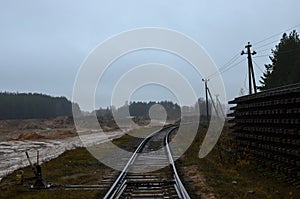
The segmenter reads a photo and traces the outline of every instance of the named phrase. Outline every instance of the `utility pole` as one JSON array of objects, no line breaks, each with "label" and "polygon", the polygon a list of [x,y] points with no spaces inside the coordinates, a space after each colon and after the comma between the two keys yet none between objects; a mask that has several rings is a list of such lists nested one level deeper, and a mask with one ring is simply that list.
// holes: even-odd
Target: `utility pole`
[{"label": "utility pole", "polygon": [[205,82],[205,87],[206,101],[206,107],[207,119],[207,123],[209,126],[209,116],[208,101],[208,89],[207,82],[210,80],[208,79],[203,79],[201,80]]},{"label": "utility pole", "polygon": [[[217,94],[215,95],[216,99],[216,110],[217,114],[219,110],[219,105],[218,100],[219,95]],[[221,110],[223,108],[221,107],[220,107]]]},{"label": "utility pole", "polygon": [[223,117],[225,118],[225,114],[223,110],[223,107],[219,99],[219,95],[215,95],[216,97],[216,102],[217,106],[216,104],[217,108],[217,112],[218,112],[220,108],[220,112],[221,112]]},{"label": "utility pole", "polygon": [[249,41],[248,43],[245,47],[247,50],[247,52],[242,51],[241,54],[242,55],[246,54],[248,55],[247,59],[248,57],[248,66],[249,82],[249,94],[252,94],[252,85],[253,83],[254,93],[257,93],[257,87],[256,87],[254,71],[253,66],[252,59],[251,55],[255,55],[256,53],[254,50],[252,53],[250,48],[252,47],[252,46]]},{"label": "utility pole", "polygon": [[215,102],[214,101],[211,93],[209,88],[207,86],[207,89],[209,96],[211,100],[212,105],[214,109],[216,112],[217,116],[219,116],[216,106]]}]

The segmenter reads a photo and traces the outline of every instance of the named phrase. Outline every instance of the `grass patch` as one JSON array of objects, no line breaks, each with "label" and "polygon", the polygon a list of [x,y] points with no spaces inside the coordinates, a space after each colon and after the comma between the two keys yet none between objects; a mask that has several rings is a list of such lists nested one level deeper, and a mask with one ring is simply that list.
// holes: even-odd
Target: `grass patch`
[{"label": "grass patch", "polygon": [[[253,162],[246,160],[237,159],[230,153],[232,150],[229,137],[229,129],[227,124],[224,128],[223,132],[218,144],[208,156],[202,159],[198,158],[199,148],[205,135],[207,129],[200,125],[199,131],[192,144],[182,157],[176,163],[180,173],[186,176],[189,171],[191,175],[184,178],[183,181],[192,198],[199,198],[201,193],[212,192],[219,198],[276,198],[296,198],[300,195],[300,191],[293,186],[286,183],[281,175],[261,167]],[[43,175],[46,181],[56,185],[71,184],[100,184],[102,179],[110,174],[114,171],[101,163],[96,159],[84,148],[79,148],[64,153],[57,158],[46,163],[42,164]],[[5,177],[0,184],[0,198],[16,198],[24,199],[41,198],[45,199],[49,198],[53,199],[64,198],[101,198],[106,191],[92,190],[62,190],[58,188],[49,190],[30,190],[29,186],[34,183],[33,174],[30,168],[23,168],[25,181],[23,185],[16,185],[16,172]],[[130,135],[137,133],[150,133],[154,131],[153,127],[137,130],[120,138],[113,141],[116,145],[129,151],[133,151],[140,141],[140,139]],[[213,188],[212,190],[205,188],[204,183]],[[184,168],[190,169],[186,173]],[[202,181],[202,177],[205,178],[205,182]],[[160,171],[164,171],[165,168]]]},{"label": "grass patch", "polygon": [[59,186],[66,184],[99,184],[105,176],[112,172],[112,169],[108,168],[104,165],[100,163],[84,148],[78,148],[78,149],[67,151],[65,152],[57,158],[45,163],[41,165],[44,179],[49,183],[50,183],[56,186],[52,189],[46,190],[29,190],[30,185],[34,183],[34,175],[30,167],[23,168],[24,174],[24,185],[16,185],[16,172],[14,172],[3,179],[0,185],[1,189],[0,194],[0,198],[25,198],[23,199],[32,198],[92,198],[99,194],[99,191],[95,190],[60,190]]},{"label": "grass patch", "polygon": [[[181,158],[177,161],[177,165],[181,168],[188,168],[195,167],[202,176],[204,176],[205,180],[209,186],[213,188],[215,195],[219,198],[265,198],[297,198],[300,194],[300,190],[284,181],[282,176],[267,169],[263,169],[253,161],[238,159],[233,156],[229,133],[230,131],[229,127],[226,123],[218,143],[206,158],[200,159],[198,157],[199,149],[203,139],[207,130],[206,128],[200,127],[197,135],[193,143]],[[195,194],[198,190],[194,189],[201,189],[201,181],[198,186],[196,182],[190,183],[186,183],[187,188],[192,195],[193,199],[199,197],[199,195]]]},{"label": "grass patch", "polygon": [[[100,184],[102,179],[116,171],[106,166],[93,157],[86,148],[76,148],[78,149],[67,151],[65,152],[55,159],[52,160],[41,165],[44,179],[49,183],[54,185],[52,189],[44,190],[32,190],[28,188],[35,183],[34,175],[30,167],[23,168],[24,174],[24,185],[17,185],[16,175],[17,171],[3,178],[0,184],[0,198],[37,199],[43,198],[44,199],[58,199],[65,198],[63,199],[82,198],[101,198],[106,192],[106,190],[98,191],[100,190],[61,190],[62,185],[68,184],[85,185]],[[113,140],[113,144],[132,152],[141,139],[127,134],[120,138]],[[133,130],[130,134],[136,134],[140,133],[147,134],[152,132],[157,128],[148,128],[142,129]]]}]

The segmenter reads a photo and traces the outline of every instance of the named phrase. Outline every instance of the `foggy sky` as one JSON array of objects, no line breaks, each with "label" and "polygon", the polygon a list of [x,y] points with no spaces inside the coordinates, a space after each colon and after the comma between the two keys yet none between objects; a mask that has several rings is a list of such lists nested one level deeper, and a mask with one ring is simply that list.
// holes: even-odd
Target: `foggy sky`
[{"label": "foggy sky", "polygon": [[[11,1],[0,1],[0,91],[23,92],[35,92],[58,96],[65,96],[71,100],[73,85],[79,67],[91,50],[97,45],[113,35],[135,28],[148,27],[159,27],[172,29],[184,33],[202,45],[218,67],[222,67],[225,63],[242,50],[248,41],[255,43],[270,36],[285,30],[300,23],[300,17],[299,13],[300,1],[296,0],[288,0],[242,1],[234,0],[230,1],[218,0],[206,1],[150,0],[99,1],[49,0],[9,0]],[[232,99],[239,94],[241,88],[247,87],[245,80],[247,69],[247,64],[246,60],[234,68],[222,74],[228,99]],[[257,57],[253,59],[263,71],[264,64],[269,62],[267,55],[278,42],[261,47],[263,45],[280,39],[281,34],[267,41],[252,46],[254,51],[259,46]],[[152,52],[158,61],[175,64],[182,64],[179,60],[175,62],[169,55]],[[204,97],[202,79],[193,81],[194,87],[198,89],[196,94],[200,97]],[[104,88],[98,96],[98,106],[108,106]],[[118,65],[139,63],[146,60],[138,60],[138,56],[130,57]],[[171,97],[163,93],[159,95],[151,95],[158,100]],[[112,69],[111,74],[120,73],[121,69],[117,66]],[[142,90],[135,94],[136,99],[143,99],[143,94]],[[261,71],[256,67],[254,67],[258,82]],[[186,76],[192,78],[192,73]],[[299,32],[299,25],[296,29]]]}]

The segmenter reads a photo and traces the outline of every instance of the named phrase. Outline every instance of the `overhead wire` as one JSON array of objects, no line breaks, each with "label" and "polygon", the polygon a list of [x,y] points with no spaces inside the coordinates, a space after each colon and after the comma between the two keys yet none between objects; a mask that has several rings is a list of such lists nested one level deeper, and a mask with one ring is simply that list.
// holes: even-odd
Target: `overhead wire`
[{"label": "overhead wire", "polygon": [[275,40],[266,44],[256,47],[255,48],[255,49],[259,49],[263,47],[267,46],[276,42],[277,42],[281,41],[277,39],[278,40]]},{"label": "overhead wire", "polygon": [[[278,33],[272,35],[253,44],[254,47],[256,45],[262,43],[269,40],[282,34],[285,32],[289,31],[300,26],[300,24],[298,24],[296,25],[291,27],[285,30]],[[255,47],[255,49],[259,49],[280,41],[279,39],[272,41],[265,44],[263,44],[257,47]],[[264,52],[268,50],[272,50],[267,48],[268,49],[262,49],[264,50],[257,51],[257,53]],[[254,56],[257,57],[266,57],[271,55],[256,55],[258,56]],[[285,52],[280,52],[280,54],[283,53]],[[291,51],[293,51],[292,49]]]},{"label": "overhead wire", "polygon": [[300,26],[300,24],[298,24],[296,25],[291,27],[285,30],[278,33],[272,35],[266,38],[254,43],[253,45],[257,45],[258,44],[266,41],[282,34],[285,32],[289,31]]},{"label": "overhead wire", "polygon": [[257,51],[255,52],[258,53],[264,52],[272,49],[268,48],[263,50]]},{"label": "overhead wire", "polygon": [[258,55],[252,57],[254,58],[265,57],[269,57],[271,55],[269,54],[266,54],[262,55]]},{"label": "overhead wire", "polygon": [[223,70],[229,66],[236,61],[239,57],[240,53],[235,54],[229,61],[228,61],[223,65],[216,71],[208,76],[206,77],[208,78],[213,76],[217,74],[218,72]]},{"label": "overhead wire", "polygon": [[[263,43],[267,41],[284,33],[285,32],[289,31],[296,28],[300,26],[300,24],[296,24],[298,25],[295,25],[285,30],[272,35],[266,38],[254,43],[253,46],[256,46],[258,44]],[[276,42],[278,42],[281,40],[279,39],[272,41],[261,45],[254,48],[256,49],[256,50],[272,44]],[[266,52],[264,51],[273,50],[271,49],[267,48],[262,50],[257,51],[257,53]],[[279,54],[283,53],[287,53],[298,49],[292,49],[294,50],[280,52]],[[259,55],[257,56],[254,57],[262,57],[271,56],[269,55]]]},{"label": "overhead wire", "polygon": [[[207,77],[208,78],[213,78],[214,76],[218,74],[222,74],[235,67],[244,61],[246,58],[243,59],[238,61],[236,64],[236,62],[240,57],[239,58],[240,53],[237,53],[227,62],[216,71]],[[278,33],[272,35],[266,38],[254,43],[253,46],[260,44],[269,40],[282,34],[295,28],[300,26],[300,24],[295,25],[285,30]],[[255,47],[255,49],[259,49],[272,44],[276,42],[279,42],[278,38],[277,40],[272,41],[261,45],[257,47]],[[268,57],[271,55],[269,54],[265,54],[263,55],[259,55],[252,57],[255,58],[264,57]],[[257,52],[264,52],[272,49],[267,48],[259,51]],[[258,64],[254,61],[255,64],[259,70],[263,73],[262,69],[258,66]],[[287,52],[280,52],[282,53],[286,53],[290,51],[285,51]],[[293,49],[296,50],[298,49]],[[289,50],[292,51],[294,50]]]},{"label": "overhead wire", "polygon": [[[284,51],[280,51],[275,54],[283,54],[292,52],[300,50],[300,47],[293,49]],[[272,55],[270,54],[262,54],[264,55],[259,55],[253,56],[253,58],[266,57],[268,57]],[[268,50],[266,49],[262,51],[258,51],[258,52],[262,52]],[[271,48],[270,50],[272,50]]]},{"label": "overhead wire", "polygon": [[245,74],[244,85],[244,89],[248,91],[249,91],[249,90],[246,83],[247,79],[247,73]]},{"label": "overhead wire", "polygon": [[226,63],[220,68],[218,69],[221,70],[222,70],[222,69],[227,67],[229,65],[235,61],[239,58],[240,53],[238,53]]},{"label": "overhead wire", "polygon": [[238,65],[247,59],[245,58],[239,61],[239,62],[235,64],[220,72],[220,74],[221,74],[229,70]]},{"label": "overhead wire", "polygon": [[254,63],[259,70],[263,73],[265,73],[263,71],[255,61],[253,60]]},{"label": "overhead wire", "polygon": [[241,63],[247,59],[245,58],[243,59],[238,62],[234,64],[229,66],[223,70],[221,71],[217,71],[211,75],[210,75],[206,78],[212,78],[217,74],[222,74],[233,68],[237,66]]},{"label": "overhead wire", "polygon": [[283,54],[291,52],[300,50],[300,47],[294,49],[283,51],[277,52],[277,54]]}]

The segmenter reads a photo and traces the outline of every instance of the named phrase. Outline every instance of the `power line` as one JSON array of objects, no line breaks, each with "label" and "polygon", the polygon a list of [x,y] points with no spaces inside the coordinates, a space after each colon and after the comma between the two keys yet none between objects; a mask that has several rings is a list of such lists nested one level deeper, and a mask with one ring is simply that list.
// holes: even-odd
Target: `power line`
[{"label": "power line", "polygon": [[300,47],[293,49],[284,51],[280,51],[276,53],[278,54],[282,54],[291,52],[300,50]]},{"label": "power line", "polygon": [[[276,53],[278,54],[283,54],[296,51],[300,50],[300,47],[290,50],[282,51]],[[259,70],[263,73],[264,73],[257,63],[253,60],[254,63]],[[255,56],[252,58],[256,58],[270,56],[272,55],[261,55],[259,56]],[[269,49],[264,49],[266,50],[258,51],[260,52],[268,50]]]},{"label": "power line", "polygon": [[209,76],[211,79],[215,77],[212,76],[214,76],[219,73],[218,72],[220,73],[218,74],[222,74],[235,67],[247,59],[245,58],[241,60],[237,63],[233,65],[232,65],[224,70],[219,72],[220,71],[215,72],[214,74]]},{"label": "power line", "polygon": [[214,76],[215,75],[220,71],[221,71],[232,64],[233,63],[239,58],[239,53],[236,54],[227,62],[223,65],[216,71],[210,75],[209,74],[208,78]]},{"label": "power line", "polygon": [[209,111],[208,107],[209,109],[208,104],[208,89],[207,82],[210,80],[206,78],[207,79],[202,79],[203,82],[204,80],[205,85],[205,89],[206,103],[206,112],[207,116],[206,114],[207,118],[207,123],[209,126]]},{"label": "power line", "polygon": [[247,73],[245,74],[244,85],[244,89],[248,91],[250,90],[247,88],[247,82],[246,84],[247,80]]},{"label": "power line", "polygon": [[255,48],[255,49],[259,49],[263,47],[267,46],[276,42],[277,42],[281,41],[277,39],[278,40],[275,40],[266,44],[260,46]]},{"label": "power line", "polygon": [[300,24],[298,24],[296,25],[291,27],[285,30],[278,33],[272,35],[268,37],[253,44],[254,45],[256,45],[263,42],[273,38],[282,34],[285,32],[289,31],[295,28],[300,26]]},{"label": "power line", "polygon": [[221,72],[219,73],[221,74],[229,70],[238,65],[247,59],[245,58],[243,59],[237,63],[224,70]]},{"label": "power line", "polygon": [[226,67],[220,70],[220,69],[212,74],[208,76],[209,78],[213,77],[218,74],[221,74],[226,71],[233,66],[234,66],[242,62],[243,61],[245,60],[240,60],[239,62],[233,65],[229,65]]},{"label": "power line", "polygon": [[257,53],[259,53],[264,52],[272,49],[268,48],[263,50],[257,51]]},{"label": "power line", "polygon": [[263,73],[265,73],[263,71],[255,61],[253,60],[254,63],[259,70]]},{"label": "power line", "polygon": [[239,51],[237,54],[226,63],[221,67],[218,69],[221,70],[224,68],[226,68],[226,67],[234,62],[239,58],[240,54]]},{"label": "power line", "polygon": [[[238,65],[246,59],[243,59],[239,61],[240,62],[235,63],[239,58],[240,53],[237,53],[227,62],[223,65],[216,71],[207,77],[207,78],[211,78],[215,76],[217,74],[222,74],[233,68]],[[285,30],[278,33],[272,35],[268,37],[253,44],[254,45],[256,45],[262,43],[271,39],[275,37],[293,29],[300,26],[300,24],[298,24],[296,25],[291,27]],[[256,47],[256,49],[259,49],[263,47],[267,46],[276,42],[280,42],[279,41],[278,39],[271,42],[269,42],[260,46]],[[253,57],[255,58],[264,57],[268,57],[271,55],[269,54],[265,54],[263,55],[259,55]],[[264,52],[272,49],[264,49],[259,51],[257,52]],[[281,52],[282,53],[286,53],[294,50],[289,50],[291,51]],[[258,67],[261,72],[263,72],[259,67]],[[298,49],[293,49],[296,50]],[[257,65],[255,62],[254,63]]]},{"label": "power line", "polygon": [[267,54],[263,55],[259,55],[253,57],[255,58],[264,57],[269,57],[270,55],[271,54]]},{"label": "power line", "polygon": [[[279,51],[275,54],[281,54],[290,53],[291,52],[300,50],[300,47],[294,49],[283,51]],[[272,55],[270,54],[265,54],[263,55],[259,55],[253,57],[255,58],[264,57],[268,57]],[[264,51],[268,50],[266,49],[264,50],[262,50]],[[258,51],[258,52],[262,52],[262,51]]]}]

